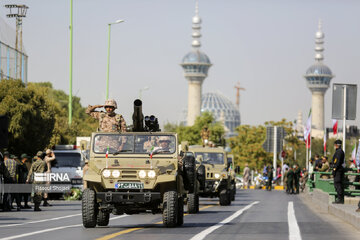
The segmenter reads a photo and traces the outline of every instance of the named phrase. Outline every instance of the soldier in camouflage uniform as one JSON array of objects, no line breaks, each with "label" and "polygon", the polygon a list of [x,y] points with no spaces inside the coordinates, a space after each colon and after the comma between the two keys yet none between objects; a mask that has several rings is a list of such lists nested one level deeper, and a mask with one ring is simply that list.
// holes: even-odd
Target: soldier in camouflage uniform
[{"label": "soldier in camouflage uniform", "polygon": [[[126,132],[126,123],[122,115],[118,114],[115,113],[115,109],[117,109],[117,105],[116,101],[112,99],[107,99],[109,100],[106,100],[104,105],[100,105],[90,106],[86,109],[86,113],[92,117],[99,120],[99,129],[97,130],[104,132]],[[106,112],[103,112],[95,111],[96,108],[102,108],[101,107],[105,108]]]},{"label": "soldier in camouflage uniform", "polygon": [[[38,151],[36,157],[37,157],[35,161],[33,163],[30,169],[27,179],[27,183],[31,182],[31,179],[35,179],[34,178],[32,175],[35,173],[44,173],[46,168],[46,164],[45,161],[42,160],[41,157],[43,153],[42,151]],[[40,191],[36,191],[33,199],[35,207],[34,206],[34,211],[41,211],[41,209],[39,207],[41,203],[42,199],[42,192]],[[33,183],[38,184],[44,183],[42,182],[38,182],[34,180]]]}]

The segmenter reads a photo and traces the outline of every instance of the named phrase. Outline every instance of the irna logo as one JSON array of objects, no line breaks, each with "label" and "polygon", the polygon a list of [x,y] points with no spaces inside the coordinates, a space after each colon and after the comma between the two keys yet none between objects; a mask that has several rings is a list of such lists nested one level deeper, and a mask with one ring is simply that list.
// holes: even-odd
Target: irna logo
[{"label": "irna logo", "polygon": [[67,173],[34,173],[34,181],[39,182],[70,182],[70,179]]}]

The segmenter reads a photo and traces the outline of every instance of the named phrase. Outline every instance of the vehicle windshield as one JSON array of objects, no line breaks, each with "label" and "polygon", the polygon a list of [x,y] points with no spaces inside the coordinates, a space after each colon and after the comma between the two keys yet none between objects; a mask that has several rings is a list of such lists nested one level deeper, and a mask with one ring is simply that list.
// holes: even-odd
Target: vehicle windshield
[{"label": "vehicle windshield", "polygon": [[80,153],[72,152],[64,153],[66,152],[55,152],[56,159],[54,161],[54,167],[76,167],[74,168],[80,167],[81,158],[81,154]]},{"label": "vehicle windshield", "polygon": [[94,139],[93,151],[96,153],[104,153],[108,152],[110,154],[126,154],[130,153],[143,154],[173,154],[176,150],[176,140],[175,136],[171,135],[132,135],[112,134],[106,135],[102,134],[100,135],[96,135]]},{"label": "vehicle windshield", "polygon": [[196,152],[195,155],[196,160],[199,156],[201,156],[203,160],[202,162],[205,164],[224,164],[224,154],[222,153],[203,152],[202,152]]}]

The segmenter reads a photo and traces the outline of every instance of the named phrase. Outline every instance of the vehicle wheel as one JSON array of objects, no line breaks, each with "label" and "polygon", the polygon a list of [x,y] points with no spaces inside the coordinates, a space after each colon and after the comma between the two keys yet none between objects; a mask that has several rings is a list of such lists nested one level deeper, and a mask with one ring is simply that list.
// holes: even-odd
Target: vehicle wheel
[{"label": "vehicle wheel", "polygon": [[197,170],[197,180],[198,180],[200,184],[199,186],[201,190],[204,190],[205,186],[206,172],[206,170],[204,165],[200,165]]},{"label": "vehicle wheel", "polygon": [[194,191],[194,187],[196,175],[196,171],[195,158],[192,156],[185,156],[183,160],[184,168],[184,175],[185,189],[191,192],[191,193]]},{"label": "vehicle wheel", "polygon": [[106,212],[99,211],[97,217],[97,225],[100,226],[107,226],[109,223],[110,213]]},{"label": "vehicle wheel", "polygon": [[193,213],[197,213],[199,210],[199,195],[194,193],[190,193],[192,194],[188,194],[188,198],[187,205],[188,213],[193,214]]},{"label": "vehicle wheel", "polygon": [[178,201],[178,205],[177,222],[177,226],[182,226],[184,222],[184,202],[183,198],[179,198]]},{"label": "vehicle wheel", "polygon": [[94,190],[90,189],[86,189],[83,191],[82,200],[82,214],[83,226],[86,228],[93,228],[96,226],[97,220],[97,210],[98,212],[96,201],[96,195]]},{"label": "vehicle wheel", "polygon": [[234,182],[232,185],[231,194],[231,201],[235,201],[236,190],[236,186]]},{"label": "vehicle wheel", "polygon": [[177,225],[177,221],[178,217],[177,218],[178,212],[178,196],[176,191],[167,191],[169,192],[165,192],[163,198],[163,211],[162,215],[163,221],[164,226],[169,227],[174,227]]},{"label": "vehicle wheel", "polygon": [[230,196],[229,192],[225,189],[221,190],[219,197],[219,201],[221,206],[225,206],[230,205],[231,201],[230,200]]}]

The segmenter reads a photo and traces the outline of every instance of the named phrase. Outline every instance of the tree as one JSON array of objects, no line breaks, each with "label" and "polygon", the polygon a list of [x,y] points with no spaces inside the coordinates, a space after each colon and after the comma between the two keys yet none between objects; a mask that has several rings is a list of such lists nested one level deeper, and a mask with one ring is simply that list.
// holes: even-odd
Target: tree
[{"label": "tree", "polygon": [[25,152],[29,154],[35,154],[37,150],[42,150],[49,144],[55,124],[55,116],[56,112],[55,108],[51,103],[47,96],[45,89],[39,89],[32,86],[25,88],[24,84],[19,80],[0,80],[0,115],[6,115],[9,119],[9,146],[8,150],[13,153],[18,155]]},{"label": "tree", "polygon": [[228,141],[230,147],[234,156],[235,166],[240,166],[242,169],[247,162],[251,169],[262,169],[263,165],[268,163],[271,159],[271,155],[263,149],[263,144],[266,138],[266,128],[263,126],[257,126],[241,125],[236,128],[237,136],[231,137]]}]

